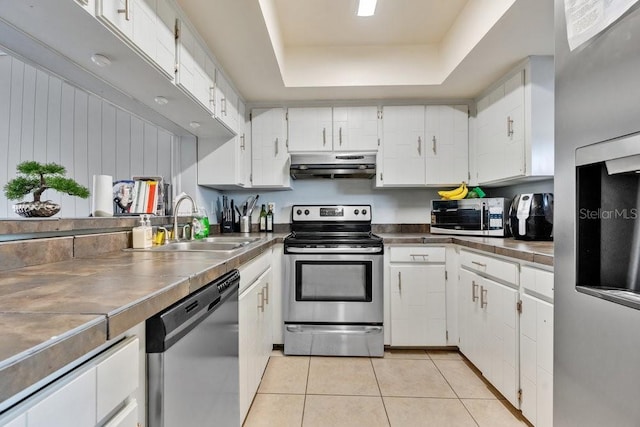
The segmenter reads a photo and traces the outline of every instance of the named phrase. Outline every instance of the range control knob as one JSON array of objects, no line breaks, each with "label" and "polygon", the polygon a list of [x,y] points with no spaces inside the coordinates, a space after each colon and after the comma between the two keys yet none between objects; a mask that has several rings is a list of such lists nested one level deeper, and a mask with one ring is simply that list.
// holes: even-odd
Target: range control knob
[{"label": "range control knob", "polygon": [[305,215],[309,215],[310,213],[311,212],[307,209],[305,209],[304,213]]},{"label": "range control knob", "polygon": [[355,215],[357,215],[361,212],[357,209],[355,209],[354,212]]},{"label": "range control knob", "polygon": [[302,213],[302,212],[299,208],[296,212],[296,213],[299,217]]},{"label": "range control knob", "polygon": [[367,214],[367,210],[365,209],[363,209],[362,212],[363,215],[366,215]]}]

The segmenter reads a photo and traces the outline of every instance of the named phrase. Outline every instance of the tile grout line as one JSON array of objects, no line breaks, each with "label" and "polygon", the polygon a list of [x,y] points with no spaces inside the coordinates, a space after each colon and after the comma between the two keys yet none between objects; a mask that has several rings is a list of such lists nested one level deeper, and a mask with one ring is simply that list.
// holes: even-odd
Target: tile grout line
[{"label": "tile grout line", "polygon": [[391,427],[391,422],[389,416],[381,389],[373,363],[373,359],[369,357],[369,359],[376,383],[377,386],[380,394],[380,398],[382,402],[384,411],[385,411],[385,415],[387,419],[388,425]]},{"label": "tile grout line", "polygon": [[302,427],[304,423],[304,419],[306,404],[309,381],[310,371],[311,360],[311,356],[309,356],[308,364],[307,368],[307,372],[305,388],[303,403],[301,422],[301,427]]},{"label": "tile grout line", "polygon": [[435,367],[445,380],[451,389],[454,393],[459,402],[460,402],[467,412],[472,419],[476,424],[478,426],[480,425],[473,415],[464,403],[456,391],[442,371],[440,369],[433,359],[432,360],[432,361]]}]

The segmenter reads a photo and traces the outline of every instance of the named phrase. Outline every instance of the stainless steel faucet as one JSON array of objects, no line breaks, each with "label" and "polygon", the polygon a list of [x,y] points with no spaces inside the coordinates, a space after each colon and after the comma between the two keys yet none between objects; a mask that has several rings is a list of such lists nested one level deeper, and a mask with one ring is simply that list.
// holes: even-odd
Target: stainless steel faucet
[{"label": "stainless steel faucet", "polygon": [[[178,217],[179,207],[183,200],[187,200],[191,201],[192,205],[192,214],[197,214],[197,208],[195,203],[193,199],[187,194],[183,194],[183,195],[179,197],[175,204],[174,208],[173,217],[173,223],[174,241],[180,241],[178,227]],[[184,237],[184,229],[183,231],[183,239]]]}]

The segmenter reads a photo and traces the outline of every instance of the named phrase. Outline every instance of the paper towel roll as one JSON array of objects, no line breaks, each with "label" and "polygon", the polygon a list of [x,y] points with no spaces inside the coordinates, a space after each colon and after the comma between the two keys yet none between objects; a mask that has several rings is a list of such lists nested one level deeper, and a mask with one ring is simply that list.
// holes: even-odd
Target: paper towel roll
[{"label": "paper towel roll", "polygon": [[112,176],[106,175],[93,175],[92,207],[92,215],[95,217],[109,217],[113,216],[113,180]]}]

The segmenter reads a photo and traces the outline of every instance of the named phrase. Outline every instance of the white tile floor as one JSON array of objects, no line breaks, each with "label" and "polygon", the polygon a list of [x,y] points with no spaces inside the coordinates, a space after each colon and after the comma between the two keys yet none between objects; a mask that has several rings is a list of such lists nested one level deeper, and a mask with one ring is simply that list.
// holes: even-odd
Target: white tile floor
[{"label": "white tile floor", "polygon": [[274,350],[245,423],[245,427],[271,426],[284,427],[326,427],[355,426],[371,427],[380,426],[409,427],[413,426],[462,427],[468,426],[495,427],[525,426],[529,425],[516,410],[497,393],[459,353],[451,351],[398,350],[386,351],[384,358],[356,358],[283,356],[281,351]]}]

